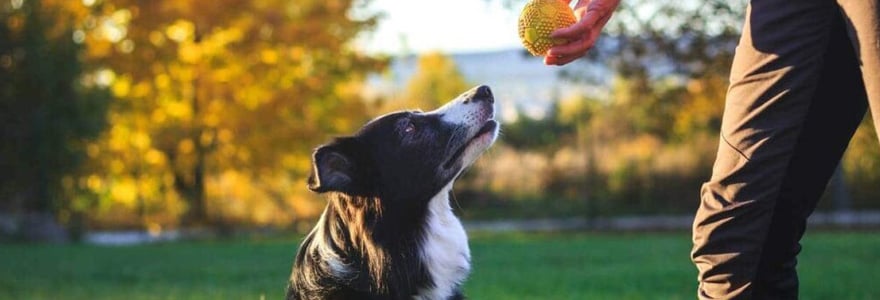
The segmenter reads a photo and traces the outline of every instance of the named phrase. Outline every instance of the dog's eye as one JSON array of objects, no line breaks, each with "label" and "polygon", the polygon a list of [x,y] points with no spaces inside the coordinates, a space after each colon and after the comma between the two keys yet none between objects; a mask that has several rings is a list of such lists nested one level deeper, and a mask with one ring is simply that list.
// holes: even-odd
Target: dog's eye
[{"label": "dog's eye", "polygon": [[406,133],[411,133],[415,131],[416,129],[415,125],[413,122],[409,121],[405,126],[404,131]]}]

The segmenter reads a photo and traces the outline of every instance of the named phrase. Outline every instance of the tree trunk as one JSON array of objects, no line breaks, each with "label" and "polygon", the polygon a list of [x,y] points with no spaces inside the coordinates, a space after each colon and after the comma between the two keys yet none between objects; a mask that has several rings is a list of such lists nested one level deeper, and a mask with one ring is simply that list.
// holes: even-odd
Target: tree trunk
[{"label": "tree trunk", "polygon": [[[204,224],[208,221],[204,178],[205,176],[205,150],[198,139],[195,144],[196,162],[193,168],[193,177],[192,192],[190,202],[190,219],[199,224]],[[201,129],[196,132],[201,132]]]},{"label": "tree trunk", "polygon": [[[196,68],[197,73],[192,82],[192,86],[191,105],[193,114],[192,121],[192,136],[190,137],[194,144],[195,163],[192,169],[193,181],[188,187],[189,191],[187,199],[189,206],[188,210],[184,218],[184,224],[193,225],[206,225],[209,223],[207,211],[205,187],[206,157],[208,149],[206,145],[203,145],[202,138],[205,129],[200,119],[199,85],[198,68]],[[195,30],[194,43],[200,43],[201,35],[198,26]]]},{"label": "tree trunk", "polygon": [[597,200],[595,197],[593,189],[597,186],[596,181],[598,174],[596,166],[595,149],[593,136],[591,128],[588,123],[579,126],[581,131],[580,135],[583,142],[582,148],[585,156],[585,175],[582,193],[586,208],[586,217],[589,219],[594,219],[598,214],[598,209]]}]

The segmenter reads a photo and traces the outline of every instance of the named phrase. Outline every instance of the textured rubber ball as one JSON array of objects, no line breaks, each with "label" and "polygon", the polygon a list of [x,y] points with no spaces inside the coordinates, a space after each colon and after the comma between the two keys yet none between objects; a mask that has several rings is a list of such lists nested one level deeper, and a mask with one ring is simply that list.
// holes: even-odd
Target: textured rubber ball
[{"label": "textured rubber ball", "polygon": [[532,55],[539,56],[544,56],[552,46],[565,43],[565,39],[554,39],[550,37],[551,33],[558,29],[570,26],[577,21],[572,10],[565,1],[557,0],[531,0],[526,4],[521,13],[518,22],[519,37],[523,45]]}]

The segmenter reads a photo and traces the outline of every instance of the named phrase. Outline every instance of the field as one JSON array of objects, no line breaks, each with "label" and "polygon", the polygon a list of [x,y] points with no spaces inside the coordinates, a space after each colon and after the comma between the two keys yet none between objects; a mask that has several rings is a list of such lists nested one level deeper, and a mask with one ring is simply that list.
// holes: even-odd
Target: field
[{"label": "field", "polygon": [[[0,299],[281,299],[298,239],[274,239],[175,243],[125,247],[103,247],[84,245],[0,245]],[[694,299],[695,271],[689,260],[690,238],[688,232],[666,233],[512,234],[477,234],[471,238],[474,270],[465,289],[470,299]],[[880,299],[880,285],[875,284],[880,275],[880,234],[869,232],[813,232],[807,236],[800,266],[802,299]]]}]

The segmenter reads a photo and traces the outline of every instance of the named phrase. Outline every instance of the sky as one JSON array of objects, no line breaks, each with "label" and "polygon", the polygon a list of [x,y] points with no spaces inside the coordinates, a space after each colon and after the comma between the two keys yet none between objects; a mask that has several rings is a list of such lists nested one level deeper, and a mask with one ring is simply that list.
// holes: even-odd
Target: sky
[{"label": "sky", "polygon": [[385,12],[376,32],[361,37],[359,44],[365,50],[372,53],[400,54],[421,53],[428,51],[438,51],[449,53],[481,52],[520,47],[517,31],[518,8],[504,8],[500,0],[373,0],[368,10]]}]

